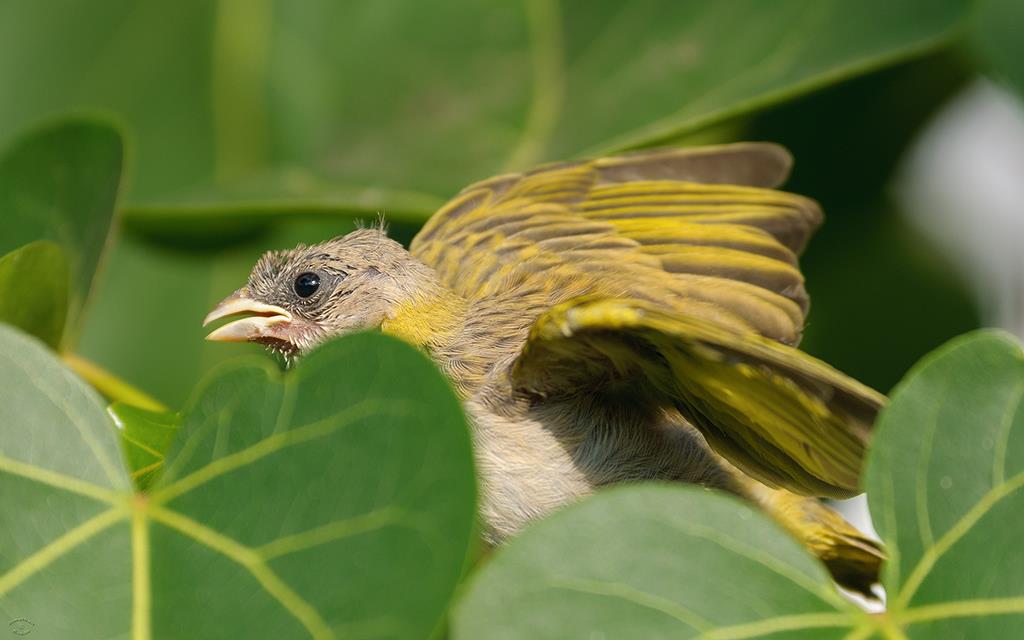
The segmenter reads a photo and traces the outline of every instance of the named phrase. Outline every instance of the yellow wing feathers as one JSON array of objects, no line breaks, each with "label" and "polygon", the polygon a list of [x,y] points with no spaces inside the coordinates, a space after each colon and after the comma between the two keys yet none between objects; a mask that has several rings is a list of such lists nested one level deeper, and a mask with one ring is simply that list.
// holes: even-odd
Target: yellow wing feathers
[{"label": "yellow wing feathers", "polygon": [[797,258],[823,217],[816,203],[801,196],[773,190],[787,175],[791,159],[780,147],[764,144],[742,144],[692,150],[663,150],[584,162],[552,165],[519,175],[500,176],[468,187],[433,217],[412,244],[413,254],[434,268],[446,285],[472,304],[498,301],[520,327],[536,321],[511,374],[515,386],[539,395],[576,392],[624,382],[664,407],[675,407],[703,432],[710,445],[750,475],[770,485],[815,495],[846,496],[856,494],[865,441],[884,397],[791,347],[799,342],[809,304]]},{"label": "yellow wing feathers", "polygon": [[773,144],[741,144],[695,150],[659,151],[541,168],[526,174],[496,177],[467,188],[432,218],[410,247],[414,255],[435,268],[442,279],[459,294],[471,299],[492,296],[516,286],[550,289],[552,305],[564,299],[566,287],[578,294],[624,294],[658,302],[675,311],[749,330],[791,344],[799,341],[808,302],[796,258],[822,217],[816,204],[802,197],[766,189],[784,179],[790,164],[788,153]]},{"label": "yellow wing feathers", "polygon": [[512,370],[513,384],[527,391],[542,394],[589,387],[602,378],[606,387],[621,382],[644,385],[650,399],[678,409],[704,434],[709,444],[747,474],[771,486],[788,488],[804,494],[849,497],[859,492],[860,467],[874,415],[884,402],[884,397],[804,353],[755,335],[739,333],[724,327],[665,312],[654,305],[634,300],[576,300],[556,307],[536,321],[526,345]]}]

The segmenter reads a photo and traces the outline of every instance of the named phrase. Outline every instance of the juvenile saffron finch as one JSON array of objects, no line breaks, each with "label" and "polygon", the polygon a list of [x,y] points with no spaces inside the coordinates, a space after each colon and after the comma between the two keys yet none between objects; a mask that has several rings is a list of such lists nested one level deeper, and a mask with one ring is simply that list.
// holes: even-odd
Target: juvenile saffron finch
[{"label": "juvenile saffron finch", "polygon": [[583,162],[550,165],[522,174],[495,177],[464,189],[429,220],[407,250],[374,227],[318,244],[265,254],[254,268],[246,285],[218,304],[205,321],[245,314],[209,334],[209,340],[256,341],[295,357],[332,336],[370,328],[398,336],[428,352],[456,389],[471,420],[482,493],[480,507],[486,540],[497,544],[532,521],[607,484],[651,479],[696,483],[732,492],[762,507],[825,562],[839,583],[865,592],[877,578],[882,550],[814,497],[847,497],[857,494],[866,441],[884,397],[797,349],[809,304],[796,258],[822,219],[818,205],[807,198],[774,190],[788,174],[792,159],[780,146],[750,143],[682,150],[660,150]]}]

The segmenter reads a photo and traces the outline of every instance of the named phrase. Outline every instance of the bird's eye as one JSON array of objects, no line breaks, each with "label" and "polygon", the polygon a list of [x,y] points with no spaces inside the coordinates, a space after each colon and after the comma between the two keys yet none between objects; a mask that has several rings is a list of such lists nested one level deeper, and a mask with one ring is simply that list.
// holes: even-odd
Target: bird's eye
[{"label": "bird's eye", "polygon": [[299,275],[295,280],[293,289],[297,295],[302,298],[307,298],[314,294],[319,289],[320,283],[320,278],[317,273],[307,272]]}]

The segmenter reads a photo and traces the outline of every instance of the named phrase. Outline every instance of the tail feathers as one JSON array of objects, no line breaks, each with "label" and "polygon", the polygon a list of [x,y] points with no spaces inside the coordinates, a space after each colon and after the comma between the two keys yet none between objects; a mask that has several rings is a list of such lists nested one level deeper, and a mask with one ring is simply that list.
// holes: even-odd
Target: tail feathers
[{"label": "tail feathers", "polygon": [[874,584],[878,583],[881,564],[885,559],[885,555],[879,543],[863,536],[844,521],[843,523],[853,534],[833,529],[826,531],[826,535],[820,538],[818,542],[808,540],[804,542],[823,561],[837,583],[846,588],[860,593],[873,600],[878,597],[870,590]]},{"label": "tail feathers", "polygon": [[835,581],[844,588],[858,592],[871,599],[877,598],[870,588],[879,581],[881,565],[887,556],[880,544],[861,533],[834,510],[816,499],[797,495],[787,491],[771,489],[759,483],[757,487],[748,487],[753,498],[763,506],[768,513],[823,562]]}]

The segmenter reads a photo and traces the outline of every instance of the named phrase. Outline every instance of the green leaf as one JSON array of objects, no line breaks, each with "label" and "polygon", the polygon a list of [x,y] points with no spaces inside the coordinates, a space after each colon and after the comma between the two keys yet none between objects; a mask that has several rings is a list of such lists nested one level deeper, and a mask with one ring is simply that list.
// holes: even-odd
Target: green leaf
[{"label": "green leaf", "polygon": [[117,437],[96,394],[75,378],[39,343],[0,325],[0,489],[5,501],[0,517],[0,610],[12,618],[30,620],[36,632],[49,638],[359,637],[424,638],[437,628],[465,561],[474,519],[474,490],[469,437],[458,402],[436,369],[412,347],[381,335],[356,335],[325,345],[283,376],[263,361],[233,364],[206,381],[184,415],[181,430],[166,459],[166,468],[147,494],[133,494],[128,475],[120,464]]},{"label": "green leaf", "polygon": [[909,624],[912,637],[943,638],[1008,638],[1017,635],[1024,617],[1024,555],[1018,551],[1024,534],[1024,418],[1024,352],[1013,337],[993,332],[976,332],[950,342],[920,362],[896,390],[890,407],[883,414],[874,437],[866,477],[871,514],[891,556],[885,577],[890,618],[899,624]]},{"label": "green leaf", "polygon": [[55,638],[123,636],[130,627],[131,595],[131,538],[127,524],[131,483],[121,464],[117,440],[97,394],[71,374],[41,342],[0,324],[0,492],[4,502],[0,514],[0,608],[5,618],[28,620],[39,636]]},{"label": "green leaf", "polygon": [[61,249],[51,241],[35,241],[0,257],[0,320],[34,335],[56,349],[60,342],[68,309],[68,267]]},{"label": "green leaf", "polygon": [[[19,96],[0,105],[0,127],[17,128],[41,112],[81,105],[106,107],[123,117],[138,135],[138,172],[129,210],[145,221],[169,215],[180,192],[269,174],[268,184],[285,183],[298,166],[310,185],[332,184],[332,195],[325,197],[315,186],[304,196],[288,189],[283,215],[293,208],[349,214],[363,210],[367,192],[381,194],[374,207],[406,212],[396,195],[414,191],[445,198],[472,180],[544,161],[669,140],[947,43],[964,20],[968,0],[872,0],[854,3],[832,0],[681,2],[673,0],[489,3],[460,0],[342,3],[320,0],[299,3],[256,1],[152,3],[106,2],[101,7],[62,0],[45,3],[7,3],[0,8],[0,84]],[[205,215],[244,220],[264,217],[213,191],[202,207]],[[195,222],[194,208],[182,212],[182,225]],[[430,209],[408,212],[425,217]]]},{"label": "green leaf", "polygon": [[67,320],[70,338],[75,338],[78,317],[92,287],[94,278],[110,234],[121,174],[123,150],[119,131],[104,121],[84,118],[65,118],[28,132],[14,142],[0,157],[0,254],[40,239],[51,240],[59,246],[66,257],[71,276]]},{"label": "green leaf", "polygon": [[1020,27],[1024,22],[1024,4],[1017,0],[985,0],[978,3],[970,39],[974,49],[978,52],[996,74],[1011,85],[1024,98],[1024,41],[1021,37]]},{"label": "green leaf", "polygon": [[[760,109],[796,95],[917,54],[955,36],[955,27],[966,15],[970,3],[961,1],[845,2],[838,0],[797,0],[766,3],[757,1],[688,3],[651,1],[623,5],[613,0],[602,1],[603,11],[594,11],[594,3],[565,3],[567,86],[577,90],[568,92],[563,116],[554,131],[554,158],[589,149],[605,150],[637,146],[668,139],[732,117]],[[637,48],[638,39],[646,44]]]},{"label": "green leaf", "polygon": [[180,427],[180,417],[177,413],[169,411],[162,412],[146,410],[121,402],[116,402],[106,408],[117,429],[126,463],[135,486],[141,490],[146,490],[161,471],[166,454],[174,440]]},{"label": "green leaf", "polygon": [[468,593],[455,610],[453,630],[456,639],[487,638],[494,640],[584,638],[749,638],[775,634],[787,638],[841,638],[867,616],[838,596],[825,569],[765,515],[731,497],[692,487],[645,486],[612,489],[564,510],[528,529],[496,554],[472,581]]}]

